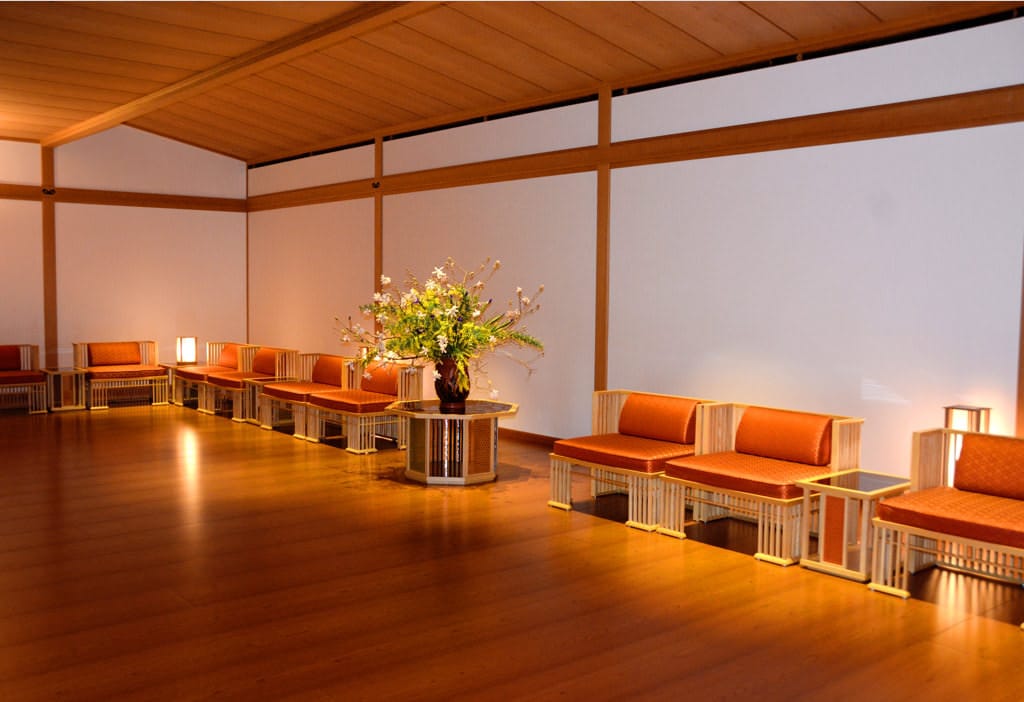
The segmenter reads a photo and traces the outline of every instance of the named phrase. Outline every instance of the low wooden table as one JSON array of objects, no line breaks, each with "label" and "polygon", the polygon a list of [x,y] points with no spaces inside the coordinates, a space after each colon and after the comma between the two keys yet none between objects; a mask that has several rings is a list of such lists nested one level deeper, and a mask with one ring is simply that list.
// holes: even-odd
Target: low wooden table
[{"label": "low wooden table", "polygon": [[410,420],[405,477],[429,485],[470,485],[496,480],[498,418],[513,415],[519,410],[517,404],[480,400],[468,400],[464,411],[460,413],[441,412],[439,400],[426,401],[403,401],[392,403],[387,409]]},{"label": "low wooden table", "polygon": [[[803,556],[800,562],[804,567],[862,582],[870,580],[871,551],[873,540],[873,529],[871,523],[878,502],[881,498],[901,494],[911,486],[908,478],[860,470],[847,470],[798,481],[796,484],[804,489],[804,518],[801,523]],[[810,537],[813,529],[818,535],[817,553],[810,553]],[[819,495],[818,518],[812,525],[812,500]]]}]

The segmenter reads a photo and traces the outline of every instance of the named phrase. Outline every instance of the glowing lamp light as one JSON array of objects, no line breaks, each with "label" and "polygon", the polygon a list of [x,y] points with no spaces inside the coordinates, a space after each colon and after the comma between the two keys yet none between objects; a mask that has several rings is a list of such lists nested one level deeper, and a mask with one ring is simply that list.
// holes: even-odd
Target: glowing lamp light
[{"label": "glowing lamp light", "polygon": [[966,431],[987,433],[989,429],[990,408],[985,407],[962,405],[945,406],[945,428]]},{"label": "glowing lamp light", "polygon": [[195,364],[197,361],[197,337],[177,337],[176,342],[176,360],[178,364]]}]

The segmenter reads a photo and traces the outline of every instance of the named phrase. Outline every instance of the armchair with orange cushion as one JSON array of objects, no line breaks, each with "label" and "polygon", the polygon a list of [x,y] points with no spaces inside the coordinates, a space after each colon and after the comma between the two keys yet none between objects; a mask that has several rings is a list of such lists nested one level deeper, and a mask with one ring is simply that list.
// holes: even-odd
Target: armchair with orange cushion
[{"label": "armchair with orange cushion", "polygon": [[[408,433],[408,420],[387,409],[392,402],[418,400],[422,395],[422,368],[408,363],[392,362],[370,362],[360,375],[357,363],[350,361],[345,365],[349,370],[348,387],[344,389],[310,393],[307,399],[307,439],[314,442],[335,438],[346,438],[346,451],[363,454],[376,451],[375,439],[380,436],[393,440],[399,448],[406,448]],[[328,435],[329,425],[338,425],[342,433],[332,436]]]},{"label": "armchair with orange cushion", "polygon": [[205,389],[207,376],[211,373],[241,371],[251,370],[254,356],[259,347],[254,345],[226,342],[206,342],[206,365],[175,366],[173,370],[174,385],[173,394],[175,404],[184,405],[190,401],[195,401],[198,407],[206,407],[210,402],[201,396]]},{"label": "armchair with orange cushion", "polygon": [[699,449],[695,455],[669,460],[660,479],[663,521],[659,533],[685,538],[685,508],[692,507],[692,518],[700,523],[729,516],[757,522],[757,559],[788,566],[800,558],[800,520],[811,515],[803,515],[803,489],[796,485],[797,480],[859,467],[862,419],[730,403],[707,403],[698,408],[697,428]]},{"label": "armchair with orange cushion", "polygon": [[992,579],[1024,585],[1024,439],[948,429],[934,429],[914,433],[910,491],[898,496],[881,499],[873,523],[875,536],[870,590],[909,598],[909,575],[925,568],[935,566],[971,573]]},{"label": "armchair with orange cushion", "polygon": [[251,368],[234,370],[221,370],[208,372],[204,383],[205,391],[200,394],[200,412],[215,414],[219,406],[230,403],[233,421],[257,423],[257,398],[263,383],[288,380],[294,380],[297,376],[298,351],[293,349],[276,348],[259,346],[253,355]]},{"label": "armchair with orange cushion", "polygon": [[693,398],[620,390],[594,392],[591,435],[557,440],[550,456],[551,507],[572,510],[572,468],[581,468],[591,476],[591,497],[625,491],[629,497],[627,525],[648,531],[654,531],[659,524],[658,476],[663,473],[667,460],[693,454],[696,449],[696,408],[705,401]]},{"label": "armchair with orange cushion", "polygon": [[23,344],[0,345],[0,409],[27,407],[29,414],[46,413],[46,378],[44,373],[39,370],[39,350],[37,345]]},{"label": "armchair with orange cushion", "polygon": [[348,376],[353,375],[344,356],[315,353],[299,354],[298,379],[293,381],[270,382],[264,385],[258,399],[258,415],[261,427],[268,430],[286,423],[290,416],[295,438],[306,439],[310,432],[307,426],[307,402],[311,394],[341,390],[349,384]]},{"label": "armchair with orange cushion", "polygon": [[135,404],[147,402],[153,405],[168,405],[169,379],[166,368],[158,364],[157,345],[155,341],[119,341],[115,342],[73,342],[73,354],[75,366],[85,370],[89,409],[107,409],[111,403]]}]

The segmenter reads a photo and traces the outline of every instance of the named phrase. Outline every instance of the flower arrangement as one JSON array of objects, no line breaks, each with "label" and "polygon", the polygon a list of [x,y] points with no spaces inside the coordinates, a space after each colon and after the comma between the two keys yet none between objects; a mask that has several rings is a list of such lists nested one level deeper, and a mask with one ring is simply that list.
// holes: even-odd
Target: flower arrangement
[{"label": "flower arrangement", "polygon": [[[439,383],[446,382],[464,398],[468,395],[470,367],[482,373],[481,355],[509,346],[535,349],[542,355],[543,343],[523,329],[523,319],[540,309],[538,298],[543,291],[542,284],[532,296],[525,295],[520,287],[502,311],[492,311],[493,298],[483,299],[484,288],[501,266],[500,261],[487,258],[476,270],[466,271],[449,258],[422,283],[411,273],[407,275],[406,290],[399,291],[388,276],[381,276],[379,292],[374,295],[373,302],[359,307],[365,316],[374,320],[377,328],[372,331],[350,320],[341,330],[343,343],[357,343],[364,348],[363,363],[375,360],[408,360],[435,364],[435,385],[441,395]],[[508,353],[510,357],[532,370],[531,363]],[[451,379],[443,379],[442,374],[453,373]]]}]

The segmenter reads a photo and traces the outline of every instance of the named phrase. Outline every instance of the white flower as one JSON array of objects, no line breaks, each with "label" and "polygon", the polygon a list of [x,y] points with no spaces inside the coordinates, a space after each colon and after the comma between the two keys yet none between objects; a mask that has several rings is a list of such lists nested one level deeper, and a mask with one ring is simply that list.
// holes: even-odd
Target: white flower
[{"label": "white flower", "polygon": [[530,302],[530,298],[523,295],[522,300],[522,304],[528,306],[529,306]]},{"label": "white flower", "polygon": [[441,373],[435,369],[433,372],[433,377],[435,381],[441,379]]},{"label": "white flower", "polygon": [[438,281],[442,281],[446,279],[447,275],[445,271],[440,267],[436,267],[433,271],[433,277],[437,279]]},{"label": "white flower", "polygon": [[520,287],[518,287],[517,286],[516,291],[517,296],[521,296],[523,291],[524,290]]},{"label": "white flower", "polygon": [[458,314],[458,307],[454,305],[445,310],[445,314],[449,317],[456,317]]},{"label": "white flower", "polygon": [[436,338],[437,343],[439,348],[442,353],[446,351],[449,342],[445,334],[439,334]]},{"label": "white flower", "polygon": [[499,392],[497,388],[492,388],[489,393],[490,399],[494,400],[498,399],[499,395]]},{"label": "white flower", "polygon": [[385,275],[381,275],[380,280],[382,286],[387,286],[391,284],[391,278]]},{"label": "white flower", "polygon": [[478,309],[474,309],[472,315],[473,318],[477,318],[481,315],[481,311]]}]

